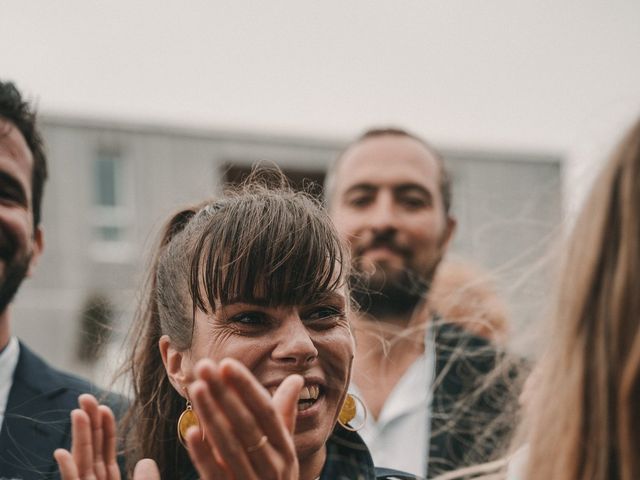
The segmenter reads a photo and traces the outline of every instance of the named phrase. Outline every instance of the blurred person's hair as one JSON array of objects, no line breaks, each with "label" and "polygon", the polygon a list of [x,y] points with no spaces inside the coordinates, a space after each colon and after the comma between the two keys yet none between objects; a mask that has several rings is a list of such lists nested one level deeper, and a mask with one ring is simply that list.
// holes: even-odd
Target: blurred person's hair
[{"label": "blurred person's hair", "polygon": [[472,263],[458,258],[447,258],[439,266],[429,293],[429,305],[446,320],[460,325],[468,331],[474,334],[493,341],[504,342],[508,336],[509,324],[506,304],[497,291],[491,275]]},{"label": "blurred person's hair", "polygon": [[348,289],[346,280],[350,263],[348,255],[324,209],[308,194],[291,190],[279,170],[270,176],[280,182],[279,186],[269,187],[265,170],[252,173],[244,185],[228,191],[223,196],[180,211],[172,216],[161,233],[159,243],[155,250],[142,297],[130,336],[132,350],[123,370],[133,381],[133,402],[123,422],[129,471],[138,459],[148,456],[157,462],[163,478],[179,478],[181,472],[188,471],[190,461],[176,434],[176,423],[185,403],[168,380],[158,346],[160,337],[166,333],[175,348],[182,351],[190,349],[195,333],[195,311],[200,310],[212,315],[222,305],[238,301],[267,303],[271,306],[305,304],[316,300],[323,295],[338,288]]},{"label": "blurred person's hair", "polygon": [[[406,130],[395,127],[386,127],[382,128],[372,128],[367,130],[344,148],[337,156],[330,165],[326,174],[323,189],[323,194],[325,203],[329,208],[334,198],[337,172],[344,156],[352,147],[368,139],[377,138],[387,136],[394,136],[410,138],[422,144],[429,153],[435,158],[440,170],[439,186],[443,202],[444,211],[445,215],[449,215],[452,199],[450,174],[446,168],[443,158],[439,152],[434,148],[424,139]],[[389,168],[393,168],[391,164]]]},{"label": "blurred person's hair", "polygon": [[[525,444],[523,480],[636,480],[640,478],[640,349],[640,296],[637,291],[640,284],[640,120],[638,120],[616,150],[596,181],[583,207],[564,249],[565,253],[555,299],[551,310],[549,344],[537,371],[537,376],[512,451]],[[478,465],[440,476],[433,480],[474,479],[483,480],[504,479],[508,459],[499,462]]]},{"label": "blurred person's hair", "polygon": [[603,479],[637,480],[640,476],[640,334],[640,296],[637,289],[640,284],[640,121],[638,121],[620,145],[596,182],[578,220],[567,248],[553,318],[553,332],[549,349],[545,357],[538,391],[533,400],[529,459],[526,480],[545,480],[559,478],[570,480]]},{"label": "blurred person's hair", "polygon": [[33,157],[32,180],[32,203],[34,227],[39,225],[41,220],[41,206],[44,184],[47,177],[47,165],[46,156],[42,139],[37,123],[36,112],[22,96],[13,82],[0,81],[0,119],[9,122],[0,134],[4,135],[8,134],[12,126],[18,129],[25,141]]}]

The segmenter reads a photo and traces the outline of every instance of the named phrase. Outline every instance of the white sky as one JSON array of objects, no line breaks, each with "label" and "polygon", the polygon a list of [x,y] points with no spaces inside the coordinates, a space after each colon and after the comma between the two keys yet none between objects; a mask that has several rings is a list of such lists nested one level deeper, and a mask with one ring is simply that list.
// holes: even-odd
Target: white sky
[{"label": "white sky", "polygon": [[0,0],[0,78],[11,78],[39,100],[41,111],[192,126],[347,138],[370,124],[396,123],[419,132],[437,144],[461,148],[535,151],[565,155],[571,163],[569,178],[579,183],[580,171],[605,154],[615,136],[640,110],[640,2],[636,0],[404,0],[386,1],[364,0],[175,1],[147,0]]}]

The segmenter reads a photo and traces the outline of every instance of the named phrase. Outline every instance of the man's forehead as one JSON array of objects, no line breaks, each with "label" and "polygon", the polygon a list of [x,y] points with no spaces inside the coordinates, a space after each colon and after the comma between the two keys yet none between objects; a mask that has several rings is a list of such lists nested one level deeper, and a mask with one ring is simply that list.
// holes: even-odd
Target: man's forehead
[{"label": "man's forehead", "polygon": [[354,185],[361,184],[379,185],[412,184],[422,185],[426,187],[435,187],[438,183],[441,175],[439,163],[434,154],[427,149],[422,143],[410,137],[391,135],[366,139],[352,146],[344,153],[337,170],[337,182],[338,190],[343,191]]}]

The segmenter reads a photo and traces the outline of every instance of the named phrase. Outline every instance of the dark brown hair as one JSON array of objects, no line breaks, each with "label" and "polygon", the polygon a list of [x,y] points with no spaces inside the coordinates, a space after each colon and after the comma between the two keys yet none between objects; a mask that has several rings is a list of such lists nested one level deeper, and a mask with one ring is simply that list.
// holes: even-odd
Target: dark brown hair
[{"label": "dark brown hair", "polygon": [[131,467],[139,458],[148,457],[157,461],[162,478],[180,478],[191,468],[187,453],[179,443],[176,434],[176,422],[186,403],[169,382],[158,347],[159,338],[165,334],[169,336],[174,347],[179,350],[189,350],[194,333],[194,317],[196,308],[214,315],[218,306],[241,300],[265,302],[270,305],[298,305],[313,301],[316,296],[345,286],[349,260],[346,252],[327,215],[318,203],[305,193],[294,192],[285,186],[270,188],[256,179],[260,174],[254,174],[247,184],[217,200],[211,200],[176,213],[165,226],[148,277],[145,294],[138,310],[132,332],[133,348],[126,368],[133,381],[134,400],[124,422],[128,460]]},{"label": "dark brown hair", "polygon": [[393,136],[406,137],[414,140],[422,144],[429,153],[435,158],[440,170],[439,188],[442,198],[445,215],[449,215],[452,201],[452,191],[450,175],[445,165],[442,155],[424,139],[406,130],[395,127],[388,127],[384,128],[373,128],[366,131],[349,144],[336,158],[329,168],[326,175],[324,185],[324,197],[326,205],[330,205],[334,193],[337,171],[342,159],[347,151],[353,146],[368,139],[377,138],[385,136]]}]

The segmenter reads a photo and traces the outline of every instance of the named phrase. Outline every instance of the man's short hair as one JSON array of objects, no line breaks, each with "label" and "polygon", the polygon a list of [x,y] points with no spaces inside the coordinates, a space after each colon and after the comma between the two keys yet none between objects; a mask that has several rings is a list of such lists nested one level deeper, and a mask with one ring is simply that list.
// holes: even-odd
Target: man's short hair
[{"label": "man's short hair", "polygon": [[364,140],[386,136],[396,136],[407,137],[417,141],[424,146],[435,159],[439,166],[440,172],[440,178],[439,185],[444,207],[444,214],[449,215],[452,199],[450,175],[445,166],[443,158],[437,150],[432,147],[429,143],[420,137],[403,129],[395,127],[387,127],[383,128],[373,128],[366,131],[344,149],[339,154],[328,168],[324,183],[324,195],[325,203],[328,207],[335,193],[336,173],[344,155],[350,148]]},{"label": "man's short hair", "polygon": [[[14,83],[0,81],[0,118],[11,123],[22,134],[33,157],[32,182],[32,204],[34,227],[39,226],[41,219],[41,206],[44,184],[47,177],[47,167],[46,156],[41,135],[36,124],[36,112],[24,99]],[[8,133],[0,131],[0,135]]]}]

